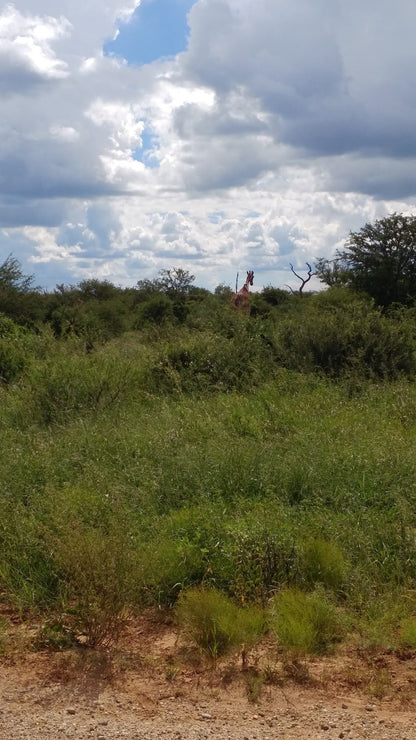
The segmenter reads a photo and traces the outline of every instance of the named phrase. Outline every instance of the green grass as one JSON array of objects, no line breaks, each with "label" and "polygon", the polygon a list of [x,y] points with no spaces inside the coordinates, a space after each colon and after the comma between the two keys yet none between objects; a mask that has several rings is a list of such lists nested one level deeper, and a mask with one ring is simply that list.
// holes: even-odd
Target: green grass
[{"label": "green grass", "polygon": [[[381,615],[370,616],[374,600],[399,599],[415,587],[416,531],[416,475],[414,453],[416,438],[416,388],[406,379],[373,383],[361,378],[358,384],[349,378],[335,382],[314,373],[302,373],[275,366],[272,372],[256,365],[256,338],[249,353],[253,367],[246,378],[240,366],[238,383],[228,367],[233,357],[223,341],[212,351],[213,339],[205,335],[201,344],[188,328],[175,336],[128,334],[86,354],[80,342],[49,344],[49,351],[33,353],[20,380],[0,389],[0,585],[7,598],[23,609],[74,609],[71,629],[91,631],[91,642],[107,639],[106,625],[95,627],[98,613],[107,613],[110,628],[129,609],[139,609],[145,604],[173,605],[185,589],[214,587],[237,602],[266,605],[276,592],[311,594],[317,586],[354,618],[377,622]],[[240,359],[251,332],[245,331],[235,342]],[[211,349],[217,365],[204,386]],[[175,339],[191,354],[172,355]],[[166,379],[167,368],[176,375],[174,389]],[[93,629],[102,629],[104,637],[93,636]],[[155,367],[164,371],[155,380]],[[188,364],[196,362],[196,375]]]},{"label": "green grass", "polygon": [[229,651],[238,648],[246,650],[259,641],[267,629],[265,616],[262,610],[255,607],[242,608],[237,606],[230,598],[216,589],[196,588],[182,592],[176,608],[176,614],[178,623],[186,635],[193,640],[200,650],[214,660]]},{"label": "green grass", "polygon": [[340,612],[328,598],[324,591],[320,589],[308,594],[294,589],[287,589],[276,596],[271,604],[272,616],[271,621],[279,643],[283,647],[287,648],[300,655],[315,654],[322,654],[331,651],[336,642],[340,641],[344,633],[342,616]]}]

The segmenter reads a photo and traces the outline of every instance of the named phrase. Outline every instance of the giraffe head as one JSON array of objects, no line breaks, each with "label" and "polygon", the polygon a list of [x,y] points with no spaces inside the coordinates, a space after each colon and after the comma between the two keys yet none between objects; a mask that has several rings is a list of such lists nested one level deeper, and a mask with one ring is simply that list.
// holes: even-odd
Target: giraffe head
[{"label": "giraffe head", "polygon": [[251,269],[250,271],[247,271],[247,283],[251,284],[249,285],[252,286],[253,284],[254,273]]}]

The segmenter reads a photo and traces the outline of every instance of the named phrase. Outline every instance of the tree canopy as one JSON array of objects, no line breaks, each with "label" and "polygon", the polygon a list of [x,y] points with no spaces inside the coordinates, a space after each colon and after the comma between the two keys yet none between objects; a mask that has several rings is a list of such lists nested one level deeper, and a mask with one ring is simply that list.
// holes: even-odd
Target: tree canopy
[{"label": "tree canopy", "polygon": [[157,292],[161,292],[174,298],[181,297],[188,295],[196,276],[181,268],[175,267],[170,269],[164,269],[160,270],[156,279],[152,280],[147,279],[138,281],[137,286],[138,290],[151,293]]},{"label": "tree canopy", "polygon": [[33,276],[25,276],[21,268],[19,261],[10,254],[0,266],[0,290],[15,291],[22,293],[26,293],[32,290],[36,290],[33,287]]},{"label": "tree canopy", "polygon": [[317,261],[317,276],[328,285],[343,284],[371,295],[380,306],[387,306],[395,302],[406,304],[413,302],[416,297],[416,217],[395,213],[378,220],[372,224],[368,223],[357,232],[351,232],[343,250],[337,250],[335,261],[331,262],[323,259]]}]

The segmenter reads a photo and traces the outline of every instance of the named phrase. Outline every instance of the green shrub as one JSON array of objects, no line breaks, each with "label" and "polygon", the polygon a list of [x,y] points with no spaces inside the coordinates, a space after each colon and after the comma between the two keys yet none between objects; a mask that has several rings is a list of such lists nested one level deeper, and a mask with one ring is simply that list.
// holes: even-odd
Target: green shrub
[{"label": "green shrub", "polygon": [[407,617],[409,618],[403,619],[400,625],[399,640],[401,646],[412,649],[412,650],[416,650],[416,617]]},{"label": "green shrub", "polygon": [[136,322],[136,328],[141,328],[141,326],[149,323],[160,324],[167,322],[172,321],[174,317],[172,300],[167,296],[163,294],[157,294],[148,300],[140,305],[139,317]]},{"label": "green shrub", "polygon": [[416,370],[415,341],[415,326],[410,322],[401,321],[383,315],[380,309],[374,308],[371,302],[344,289],[332,289],[323,295],[312,296],[295,317],[289,316],[284,319],[279,330],[281,361],[289,367],[310,371],[321,370],[331,377],[338,377],[344,374],[353,372],[366,377],[392,379],[402,375],[413,376]]},{"label": "green shrub", "polygon": [[15,380],[21,373],[27,364],[27,348],[25,345],[25,339],[29,336],[29,332],[4,315],[0,313],[0,381],[7,383]]},{"label": "green shrub", "polygon": [[15,380],[21,373],[25,367],[26,363],[26,358],[22,347],[12,345],[9,341],[0,339],[0,381],[8,383]]},{"label": "green shrub", "polygon": [[173,538],[160,533],[156,542],[152,540],[149,544],[144,546],[143,556],[146,563],[143,579],[143,586],[144,592],[150,602],[156,601],[158,605],[173,606],[176,601],[181,590],[202,582],[207,568],[204,551],[198,544],[182,537]]},{"label": "green shrub", "polygon": [[334,543],[319,539],[308,539],[303,546],[300,558],[300,568],[306,583],[313,586],[321,584],[328,589],[330,589],[337,593],[341,592],[346,582],[347,570],[346,562],[343,554],[338,546]]},{"label": "green shrub", "polygon": [[0,521],[0,582],[9,600],[21,610],[40,608],[46,608],[56,604],[60,594],[60,587],[59,578],[51,551],[47,546],[43,534],[43,528],[37,515],[26,506],[16,501],[8,501],[2,500],[2,515]]},{"label": "green shrub", "polygon": [[75,636],[71,629],[67,627],[62,619],[57,619],[54,617],[47,617],[40,626],[34,640],[33,646],[35,650],[49,649],[56,651],[69,649],[76,644]]},{"label": "green shrub", "polygon": [[101,526],[88,526],[74,518],[49,538],[54,550],[54,557],[62,575],[62,580],[66,587],[68,606],[66,612],[69,616],[69,624],[75,634],[84,636],[86,644],[90,646],[105,645],[117,640],[124,626],[133,598],[133,594],[140,581],[140,569],[136,553],[129,548],[125,532],[118,530],[113,524],[113,531],[108,532]]},{"label": "green shrub", "polygon": [[[89,645],[107,644],[117,638],[123,626],[127,611],[139,605],[142,565],[138,533],[138,523],[130,520],[129,513],[122,501],[92,487],[67,485],[62,487],[49,488],[44,497],[38,497],[37,506],[38,526],[58,579],[60,598],[53,611],[55,619],[59,608],[61,609],[60,618],[56,620],[68,632],[81,637]],[[35,510],[35,501],[32,506]]]},{"label": "green shrub", "polygon": [[246,687],[246,691],[247,697],[249,702],[255,703],[260,700],[265,682],[265,680],[262,674],[258,674],[257,672],[248,670],[244,675]]},{"label": "green shrub", "polygon": [[300,654],[319,654],[329,652],[335,643],[341,639],[343,632],[342,621],[336,607],[332,604],[323,590],[319,589],[309,594],[293,589],[289,589],[280,593],[273,599],[271,607],[271,622],[280,645],[291,649]]},{"label": "green shrub", "polygon": [[283,528],[277,534],[253,523],[247,527],[242,524],[236,526],[229,532],[224,547],[226,559],[230,561],[229,572],[231,591],[242,601],[253,600],[265,604],[270,595],[278,589],[295,581],[298,567],[298,553],[292,532]]},{"label": "green shrub", "polygon": [[270,305],[274,306],[278,306],[282,304],[286,304],[291,301],[291,295],[285,290],[279,288],[275,288],[271,286],[266,286],[260,294],[264,301]]},{"label": "green shrub", "polygon": [[400,625],[406,626],[407,619],[404,615],[408,606],[404,599],[398,598],[389,584],[391,589],[386,589],[385,593],[380,593],[373,596],[373,600],[367,599],[362,605],[362,613],[358,618],[356,612],[352,614],[352,620],[359,638],[359,644],[361,648],[371,651],[378,650],[391,650],[401,643]]},{"label": "green shrub", "polygon": [[29,410],[33,416],[33,421],[47,424],[68,422],[79,414],[106,408],[116,403],[128,392],[140,383],[140,370],[131,362],[114,354],[104,352],[88,355],[62,351],[48,360],[35,366],[29,376],[27,385],[22,391],[22,413],[27,417]]},{"label": "green shrub", "polygon": [[201,651],[214,659],[234,648],[244,646],[249,647],[259,640],[266,630],[264,615],[262,611],[255,608],[242,609],[236,606],[232,600],[220,591],[213,589],[195,588],[181,593],[176,609],[177,618],[186,635],[194,641]]},{"label": "green shrub", "polygon": [[22,327],[14,322],[11,318],[7,317],[5,314],[0,312],[0,339],[9,339],[14,340],[19,337],[24,336],[28,331]]},{"label": "green shrub", "polygon": [[169,346],[151,370],[149,380],[150,386],[159,392],[181,392],[185,393],[239,390],[247,389],[259,383],[271,369],[271,360],[259,337],[250,333],[243,327],[241,333],[228,337],[206,333],[202,333],[188,340]]}]

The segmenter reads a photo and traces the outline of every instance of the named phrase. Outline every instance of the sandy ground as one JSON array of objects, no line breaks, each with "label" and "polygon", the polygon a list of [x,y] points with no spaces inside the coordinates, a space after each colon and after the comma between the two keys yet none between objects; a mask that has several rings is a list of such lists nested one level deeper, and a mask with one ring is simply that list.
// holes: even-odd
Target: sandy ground
[{"label": "sandy ground", "polygon": [[179,641],[174,630],[148,615],[131,624],[117,647],[106,650],[79,648],[57,652],[28,650],[27,633],[19,649],[8,650],[0,660],[0,738],[6,740],[48,740],[66,738],[105,740],[128,737],[132,740],[221,738],[232,740],[277,740],[336,739],[416,740],[416,663],[413,655],[364,654],[352,648],[334,657],[300,663],[287,663],[285,668],[275,645],[266,642],[250,657],[249,670],[242,670],[240,656],[226,657],[213,666],[199,656],[197,652]]}]

